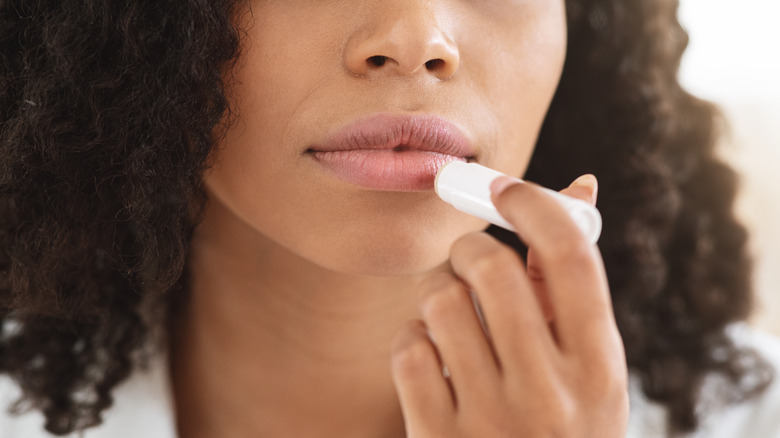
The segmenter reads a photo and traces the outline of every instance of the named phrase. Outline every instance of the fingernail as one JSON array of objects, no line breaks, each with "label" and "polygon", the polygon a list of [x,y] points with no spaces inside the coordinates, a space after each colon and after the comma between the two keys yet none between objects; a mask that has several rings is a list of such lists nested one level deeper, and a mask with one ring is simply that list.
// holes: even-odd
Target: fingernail
[{"label": "fingernail", "polygon": [[501,176],[496,178],[491,182],[490,187],[491,192],[494,196],[498,196],[502,192],[509,186],[517,183],[517,180],[508,176]]},{"label": "fingernail", "polygon": [[590,174],[586,174],[581,176],[571,183],[570,187],[576,186],[585,188],[589,190],[591,194],[591,199],[594,203],[597,197],[598,187],[598,183],[597,179],[594,175]]}]

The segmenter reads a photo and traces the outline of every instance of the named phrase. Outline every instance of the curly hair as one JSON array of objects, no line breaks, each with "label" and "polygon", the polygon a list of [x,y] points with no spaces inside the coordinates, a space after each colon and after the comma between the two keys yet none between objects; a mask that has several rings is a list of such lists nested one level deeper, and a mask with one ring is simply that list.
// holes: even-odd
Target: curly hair
[{"label": "curly hair", "polygon": [[[165,326],[171,301],[186,293],[185,265],[191,236],[205,199],[201,178],[230,109],[224,77],[239,55],[241,39],[234,19],[238,9],[232,0],[169,0],[134,2],[0,0],[0,370],[18,381],[23,393],[14,410],[38,409],[44,414],[46,431],[61,435],[99,425],[102,413],[112,404],[112,390],[131,374],[156,331]],[[567,0],[569,48],[562,78],[542,130],[526,178],[557,188],[581,173],[596,173],[601,185],[599,204],[605,224],[600,246],[607,269],[618,324],[625,343],[629,366],[648,397],[668,407],[670,434],[696,429],[700,390],[705,375],[724,376],[734,402],[759,394],[772,378],[770,370],[755,353],[736,347],[723,331],[729,323],[746,318],[752,305],[745,231],[731,215],[737,185],[734,173],[713,155],[720,119],[714,107],[684,92],[675,77],[688,37],[676,20],[676,0]],[[520,242],[492,227],[490,232],[524,251]]]}]

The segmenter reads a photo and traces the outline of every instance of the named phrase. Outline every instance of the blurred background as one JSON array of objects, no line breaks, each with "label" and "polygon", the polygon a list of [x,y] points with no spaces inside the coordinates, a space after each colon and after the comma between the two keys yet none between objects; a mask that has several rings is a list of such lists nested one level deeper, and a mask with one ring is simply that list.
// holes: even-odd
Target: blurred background
[{"label": "blurred background", "polygon": [[780,0],[680,0],[679,19],[690,35],[690,42],[681,67],[680,80],[689,92],[716,103],[725,114],[728,121],[728,131],[719,148],[722,157],[734,166],[741,175],[742,186],[737,205],[737,213],[751,231],[751,249],[755,262],[755,287],[758,297],[756,313],[751,322],[780,336],[780,27],[776,22],[780,14]]}]

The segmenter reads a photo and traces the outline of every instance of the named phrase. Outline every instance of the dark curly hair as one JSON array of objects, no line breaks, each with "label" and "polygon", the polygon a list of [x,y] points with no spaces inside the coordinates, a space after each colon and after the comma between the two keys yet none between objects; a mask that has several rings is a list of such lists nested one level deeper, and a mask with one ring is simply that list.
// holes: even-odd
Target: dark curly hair
[{"label": "dark curly hair", "polygon": [[[186,296],[185,264],[191,235],[205,200],[201,179],[210,153],[230,113],[225,77],[240,53],[240,31],[234,25],[239,8],[232,0],[161,0],[150,2],[0,0],[0,371],[13,377],[24,393],[14,410],[38,409],[45,414],[47,431],[61,435],[95,426],[112,402],[112,390],[143,362],[145,348],[170,324],[170,301]],[[754,353],[735,347],[723,330],[728,324],[745,318],[752,307],[745,231],[731,215],[737,182],[733,172],[713,156],[720,118],[714,108],[682,90],[675,75],[688,37],[676,20],[676,0],[567,0],[569,48],[561,82],[542,129],[526,178],[558,188],[585,171],[598,175],[601,186],[599,204],[605,223],[600,245],[607,268],[618,324],[625,343],[629,365],[649,398],[668,406],[670,433],[689,431],[697,426],[699,390],[706,374],[724,376],[734,402],[759,394],[772,378],[769,369]],[[491,228],[492,233],[522,249],[511,237]]]}]

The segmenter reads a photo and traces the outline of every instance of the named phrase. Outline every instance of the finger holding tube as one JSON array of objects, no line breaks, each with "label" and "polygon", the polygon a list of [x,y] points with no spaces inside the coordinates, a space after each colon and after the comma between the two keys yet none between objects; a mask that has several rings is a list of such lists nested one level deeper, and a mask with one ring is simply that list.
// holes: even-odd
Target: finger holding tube
[{"label": "finger holding tube", "polygon": [[[436,192],[440,198],[457,209],[485,220],[493,224],[512,231],[516,231],[514,226],[501,215],[491,201],[491,183],[498,178],[507,176],[502,173],[479,164],[453,161],[442,167],[437,174],[435,182]],[[602,222],[600,214],[594,206],[586,202],[546,188],[541,189],[562,206],[590,242],[596,244],[601,233]],[[514,178],[518,183],[523,180]]]}]

